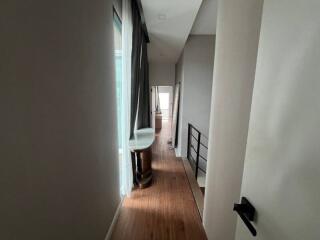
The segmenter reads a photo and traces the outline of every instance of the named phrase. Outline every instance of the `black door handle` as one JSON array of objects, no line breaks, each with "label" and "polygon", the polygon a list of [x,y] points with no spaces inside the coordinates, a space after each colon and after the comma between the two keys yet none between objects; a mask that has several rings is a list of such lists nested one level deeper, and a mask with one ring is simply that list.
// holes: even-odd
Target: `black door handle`
[{"label": "black door handle", "polygon": [[234,204],[234,206],[233,210],[236,211],[247,227],[253,236],[256,236],[257,234],[256,230],[252,224],[251,223],[254,219],[255,213],[255,209],[249,201],[244,197],[242,197],[241,202],[241,204]]}]

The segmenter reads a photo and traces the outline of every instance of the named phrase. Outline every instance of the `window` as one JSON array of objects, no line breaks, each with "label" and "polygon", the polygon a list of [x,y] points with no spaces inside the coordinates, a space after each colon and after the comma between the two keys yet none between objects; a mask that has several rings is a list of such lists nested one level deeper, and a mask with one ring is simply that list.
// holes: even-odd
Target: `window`
[{"label": "window", "polygon": [[116,87],[117,103],[117,124],[119,147],[119,170],[120,190],[121,196],[125,196],[131,192],[133,182],[131,157],[131,153],[129,147],[130,121],[130,103],[131,87],[130,83],[131,79],[131,57],[132,35],[132,30],[131,9],[129,4],[130,0],[125,0],[122,9],[123,19],[121,20],[114,8],[113,20],[114,34],[114,50]]},{"label": "window", "polygon": [[122,116],[122,112],[121,108],[122,104],[122,86],[123,82],[122,73],[122,24],[120,19],[117,13],[114,8],[113,14],[114,24],[114,36],[115,58],[115,69],[116,85],[117,107],[117,113],[118,125],[117,123],[118,129],[118,138],[120,151],[121,151],[122,145],[122,126],[121,122]]}]

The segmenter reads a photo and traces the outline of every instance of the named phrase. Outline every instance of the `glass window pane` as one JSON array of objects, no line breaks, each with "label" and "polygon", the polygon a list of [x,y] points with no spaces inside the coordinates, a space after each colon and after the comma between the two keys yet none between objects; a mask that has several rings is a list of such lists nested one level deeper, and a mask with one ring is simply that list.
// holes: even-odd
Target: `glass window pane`
[{"label": "glass window pane", "polygon": [[114,10],[114,35],[115,57],[115,63],[116,85],[117,107],[117,116],[118,138],[120,150],[122,147],[122,136],[121,132],[122,128],[121,124],[122,114],[122,108],[121,110],[122,102],[122,26],[121,21],[116,12]]}]

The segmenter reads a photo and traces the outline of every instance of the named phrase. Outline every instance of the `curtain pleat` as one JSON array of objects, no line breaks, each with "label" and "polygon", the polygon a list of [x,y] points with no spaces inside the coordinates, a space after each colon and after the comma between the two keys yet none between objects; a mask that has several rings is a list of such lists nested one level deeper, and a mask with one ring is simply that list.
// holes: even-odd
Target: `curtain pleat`
[{"label": "curtain pleat", "polygon": [[140,82],[140,73],[141,59],[142,31],[141,20],[139,12],[138,7],[134,0],[132,2],[132,15],[133,23],[132,46],[132,67],[131,72],[132,70],[131,83],[131,103],[130,126],[130,139],[132,139],[134,134],[135,125],[137,113],[138,105],[139,94]]},{"label": "curtain pleat", "polygon": [[148,128],[151,126],[150,119],[150,113],[149,115],[150,107],[150,102],[149,75],[149,67],[147,51],[147,43],[145,38],[143,38],[142,41],[142,53],[141,66],[140,83],[139,100],[138,107],[137,128],[140,129],[144,128]]},{"label": "curtain pleat", "polygon": [[149,88],[149,69],[147,49],[147,43],[146,39],[145,34],[142,28],[141,18],[137,4],[135,0],[132,0],[132,12],[133,24],[132,47],[132,63],[131,96],[130,133],[130,139],[132,139],[134,135],[135,125],[137,126],[137,129],[146,128],[151,126],[149,113],[150,109]]}]

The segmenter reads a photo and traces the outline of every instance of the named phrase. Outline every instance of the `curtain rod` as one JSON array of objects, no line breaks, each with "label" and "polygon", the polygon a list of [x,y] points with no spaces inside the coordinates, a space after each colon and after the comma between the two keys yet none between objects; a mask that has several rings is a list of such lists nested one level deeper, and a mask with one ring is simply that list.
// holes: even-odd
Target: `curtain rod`
[{"label": "curtain rod", "polygon": [[141,0],[135,0],[137,4],[139,11],[141,19],[142,25],[143,30],[146,38],[147,43],[151,42],[150,41],[147,28],[144,14],[142,6]]}]

